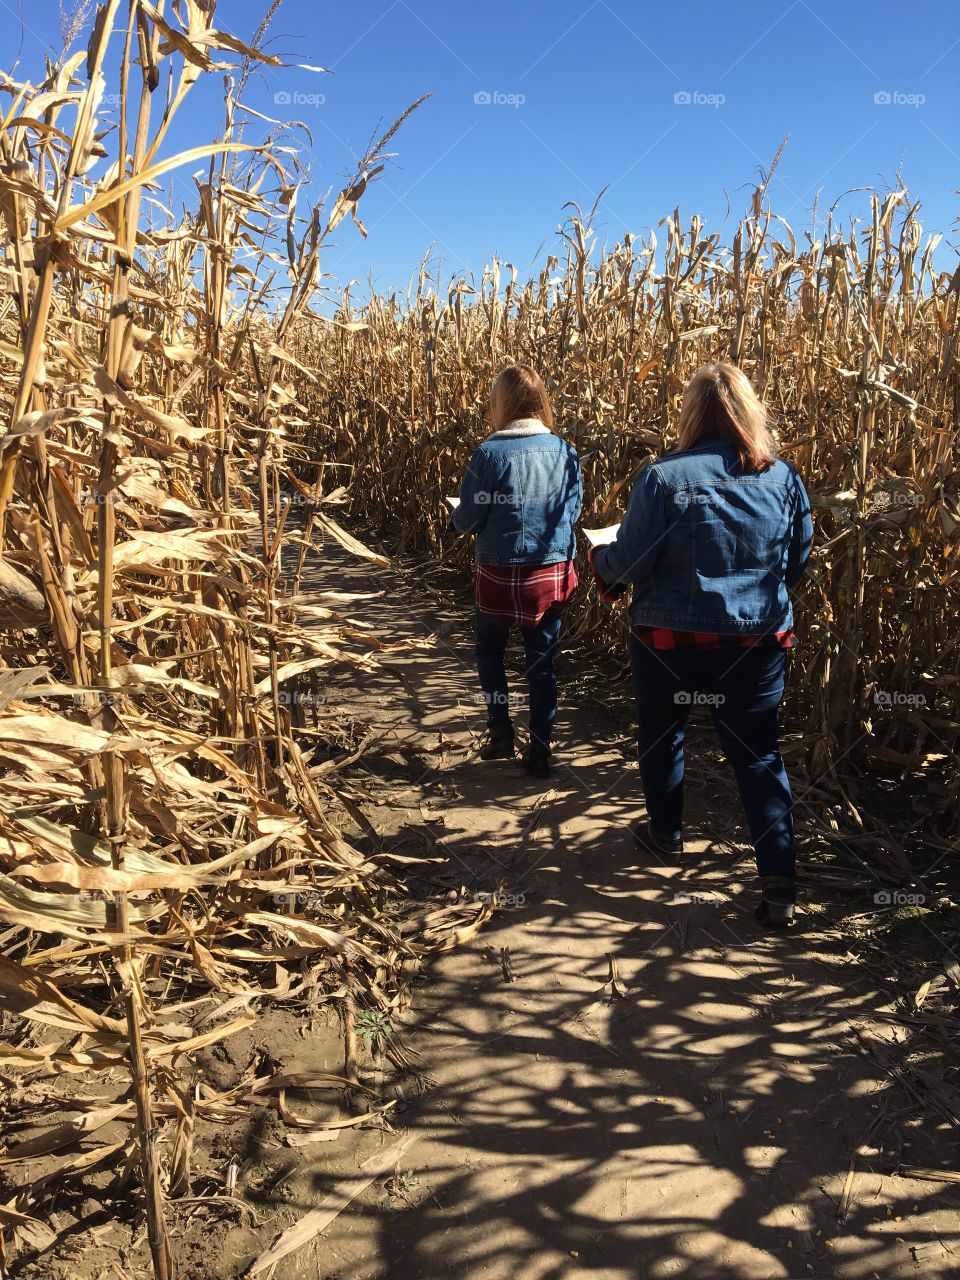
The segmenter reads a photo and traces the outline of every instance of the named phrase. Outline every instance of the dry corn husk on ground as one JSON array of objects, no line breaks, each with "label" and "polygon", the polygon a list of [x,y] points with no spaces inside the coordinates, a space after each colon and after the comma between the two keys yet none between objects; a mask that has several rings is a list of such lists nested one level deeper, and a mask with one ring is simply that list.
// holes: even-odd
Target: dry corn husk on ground
[{"label": "dry corn husk on ground", "polygon": [[[509,361],[527,361],[546,375],[561,431],[581,449],[587,499],[585,524],[617,520],[637,470],[650,456],[672,446],[683,384],[701,362],[732,358],[752,377],[771,409],[785,455],[798,464],[814,495],[818,537],[811,570],[799,592],[798,629],[803,639],[791,679],[792,712],[807,726],[809,776],[842,797],[843,776],[864,767],[930,779],[928,811],[944,818],[944,834],[957,829],[960,653],[954,632],[960,600],[960,368],[956,359],[960,270],[937,236],[923,236],[916,206],[904,190],[868,198],[848,226],[831,210],[801,242],[769,205],[770,172],[758,186],[729,248],[695,216],[685,222],[676,209],[645,242],[628,235],[613,247],[599,246],[589,218],[575,211],[562,233],[562,250],[528,281],[496,260],[476,282],[458,275],[445,290],[423,268],[407,297],[375,296],[360,314],[345,295],[337,326],[301,325],[295,350],[319,375],[309,389],[313,445],[355,468],[354,508],[371,524],[390,516],[403,546],[466,559],[470,547],[450,548],[442,499],[453,491],[483,427],[484,402],[492,372]],[[622,627],[584,590],[574,615],[576,636],[596,652],[622,652]],[[863,825],[855,806],[844,803],[850,821]]]},{"label": "dry corn husk on ground", "polygon": [[[284,966],[295,965],[322,991],[370,1006],[403,998],[400,965],[447,941],[443,919],[400,937],[393,879],[344,840],[329,818],[334,771],[315,779],[292,735],[288,690],[334,662],[371,663],[375,649],[320,596],[303,607],[297,598],[307,541],[291,574],[279,559],[294,492],[321,499],[318,486],[289,485],[286,434],[304,420],[293,382],[310,378],[284,343],[315,292],[321,247],[379,171],[393,128],[378,141],[333,206],[296,217],[296,155],[280,136],[261,146],[242,140],[239,91],[255,63],[278,61],[215,27],[213,5],[184,0],[166,17],[144,0],[110,0],[98,9],[89,44],[37,82],[0,81],[0,205],[3,238],[0,363],[5,428],[0,443],[0,921],[0,986],[4,1011],[1,1053],[9,1121],[24,1089],[44,1082],[46,1129],[0,1155],[16,1193],[0,1209],[0,1263],[44,1240],[44,1199],[73,1172],[114,1165],[122,1186],[139,1173],[155,1275],[175,1274],[163,1197],[189,1195],[193,1127],[277,1091],[268,1074],[225,1096],[183,1083],[191,1053],[249,1025],[260,1000],[292,987]],[[225,122],[220,140],[173,157],[163,145],[170,122],[202,73],[226,70]],[[200,164],[196,210],[175,218],[156,199],[159,181],[176,166]],[[107,43],[121,43],[118,130],[107,130],[101,109]],[[81,1072],[112,1082],[110,1105],[63,1099],[61,1084]],[[76,1150],[74,1143],[119,1120],[129,1122],[127,1138]],[[53,1175],[31,1182],[30,1160],[68,1149]],[[310,523],[360,551],[321,509]],[[160,1167],[156,1134],[166,1126],[172,1158]],[[345,1082],[329,1075],[313,1083],[337,1088]]]}]

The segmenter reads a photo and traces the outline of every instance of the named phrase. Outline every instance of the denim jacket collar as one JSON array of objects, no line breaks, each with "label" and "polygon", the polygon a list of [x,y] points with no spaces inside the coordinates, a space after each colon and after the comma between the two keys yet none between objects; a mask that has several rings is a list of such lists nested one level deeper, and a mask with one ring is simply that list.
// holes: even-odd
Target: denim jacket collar
[{"label": "denim jacket collar", "polygon": [[486,440],[494,440],[546,434],[551,434],[550,429],[538,419],[534,418],[515,419],[505,427],[486,436]]},{"label": "denim jacket collar", "polygon": [[734,449],[733,443],[719,433],[702,439],[686,450],[676,449],[666,456],[689,455],[704,452],[714,452],[719,448]]}]

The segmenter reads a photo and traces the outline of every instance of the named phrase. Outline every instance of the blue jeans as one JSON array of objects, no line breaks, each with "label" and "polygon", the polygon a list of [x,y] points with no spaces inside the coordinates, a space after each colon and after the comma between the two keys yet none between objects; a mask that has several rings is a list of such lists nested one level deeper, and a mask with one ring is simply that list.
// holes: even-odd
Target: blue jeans
[{"label": "blue jeans", "polygon": [[778,744],[778,710],[784,691],[785,652],[769,645],[746,648],[726,646],[711,650],[691,648],[657,652],[632,634],[631,654],[638,723],[638,757],[648,816],[654,833],[674,839],[682,834],[684,755],[683,746],[687,720],[692,704],[708,705],[724,754],[734,772],[761,875],[794,875],[796,858],[791,790]]},{"label": "blue jeans", "polygon": [[[561,610],[550,610],[537,626],[520,628],[526,656],[526,676],[529,693],[531,741],[549,747],[557,708],[557,680],[555,664],[562,618]],[[488,727],[493,731],[507,732],[512,727],[504,657],[511,626],[507,622],[476,610],[476,662],[488,714]]]}]

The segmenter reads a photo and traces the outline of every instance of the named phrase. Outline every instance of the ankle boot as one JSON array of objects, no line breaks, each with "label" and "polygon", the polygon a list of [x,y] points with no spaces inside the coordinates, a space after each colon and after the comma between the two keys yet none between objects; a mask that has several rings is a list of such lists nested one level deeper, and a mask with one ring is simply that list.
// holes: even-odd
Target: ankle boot
[{"label": "ankle boot", "polygon": [[550,748],[541,742],[531,742],[526,754],[524,762],[526,773],[531,776],[539,778],[548,778],[551,772],[550,763]]},{"label": "ankle boot", "polygon": [[654,832],[648,820],[631,828],[635,842],[642,851],[668,864],[681,858],[684,852],[683,836],[675,838],[660,835]]},{"label": "ankle boot", "polygon": [[785,929],[792,926],[795,919],[796,885],[795,876],[761,876],[761,899],[755,913],[758,921],[772,928]]},{"label": "ankle boot", "polygon": [[488,760],[500,758],[513,758],[515,753],[514,748],[514,732],[512,724],[503,724],[488,725],[487,733],[479,751],[479,757],[483,760]]}]

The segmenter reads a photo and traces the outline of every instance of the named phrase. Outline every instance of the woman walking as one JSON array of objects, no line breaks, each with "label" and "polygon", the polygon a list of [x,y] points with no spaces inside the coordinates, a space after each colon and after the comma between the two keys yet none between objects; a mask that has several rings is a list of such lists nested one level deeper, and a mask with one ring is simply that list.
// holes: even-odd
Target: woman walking
[{"label": "woman walking", "polygon": [[776,457],[763,406],[745,375],[730,363],[714,363],[697,370],[684,391],[679,424],[679,447],[645,468],[635,481],[626,516],[615,541],[590,557],[601,594],[610,599],[632,583],[631,654],[638,723],[638,754],[648,820],[637,833],[638,842],[652,856],[673,861],[683,852],[684,734],[690,707],[699,701],[709,705],[722,748],[735,775],[755,851],[761,886],[758,920],[781,928],[793,923],[795,897],[795,845],[791,791],[778,744],[778,710],[784,690],[786,652],[795,642],[790,591],[804,572],[812,541],[811,505],[794,466]]},{"label": "woman walking", "polygon": [[530,742],[525,761],[527,772],[541,778],[550,776],[550,748],[557,705],[556,657],[563,611],[576,589],[574,526],[582,507],[582,488],[577,450],[553,432],[554,419],[544,384],[534,370],[524,365],[505,367],[492,385],[489,414],[492,431],[475,451],[461,485],[459,505],[453,513],[451,528],[463,533],[475,533],[476,660],[487,711],[487,735],[479,753],[483,759],[514,756],[514,734],[504,657],[511,626],[520,627],[526,656],[526,676],[529,692]]}]

